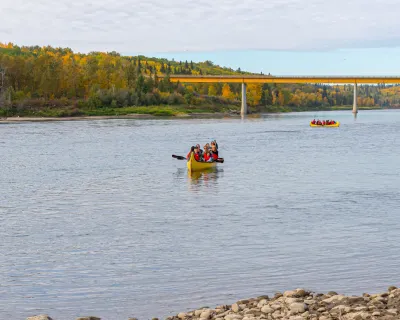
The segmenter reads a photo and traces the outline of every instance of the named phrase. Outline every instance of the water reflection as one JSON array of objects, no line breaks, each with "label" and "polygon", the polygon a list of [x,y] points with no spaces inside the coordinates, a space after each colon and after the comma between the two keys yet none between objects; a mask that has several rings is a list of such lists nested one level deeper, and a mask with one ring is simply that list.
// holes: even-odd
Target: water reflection
[{"label": "water reflection", "polygon": [[187,172],[189,185],[191,190],[196,190],[200,187],[213,188],[217,185],[217,181],[223,174],[223,169],[211,168],[209,169],[197,172],[191,172],[189,171]]}]

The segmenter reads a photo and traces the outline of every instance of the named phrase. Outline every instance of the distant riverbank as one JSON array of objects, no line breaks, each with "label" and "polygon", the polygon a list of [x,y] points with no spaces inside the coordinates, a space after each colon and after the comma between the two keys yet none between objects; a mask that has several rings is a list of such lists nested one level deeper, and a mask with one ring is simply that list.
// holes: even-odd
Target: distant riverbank
[{"label": "distant riverbank", "polygon": [[[192,118],[217,118],[236,117],[240,116],[240,109],[236,106],[216,106],[213,108],[195,108],[188,106],[167,107],[157,106],[151,106],[147,107],[128,107],[111,109],[111,108],[88,110],[70,109],[66,108],[60,109],[46,109],[35,112],[15,112],[7,116],[3,113],[0,122],[47,121],[62,121],[85,120],[114,119],[145,119],[168,118],[183,118],[187,119]],[[301,108],[285,106],[267,106],[263,107],[251,107],[249,116],[257,116],[262,113],[280,113],[320,111],[329,111],[352,110],[352,106],[341,106],[313,108]],[[359,110],[376,110],[381,109],[380,107],[359,107]]]}]

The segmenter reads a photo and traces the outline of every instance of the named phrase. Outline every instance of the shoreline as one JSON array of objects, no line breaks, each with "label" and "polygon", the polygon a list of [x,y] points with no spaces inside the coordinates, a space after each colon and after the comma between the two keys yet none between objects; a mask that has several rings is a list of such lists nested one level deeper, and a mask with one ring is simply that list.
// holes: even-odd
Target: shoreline
[{"label": "shoreline", "polygon": [[60,117],[34,117],[30,116],[24,117],[17,116],[0,118],[0,123],[7,123],[30,122],[38,122],[61,121],[71,121],[94,120],[121,119],[185,119],[220,118],[233,117],[231,118],[240,117],[240,115],[225,113],[194,113],[190,114],[183,114],[172,116],[156,116],[149,114],[130,114],[126,115],[104,116],[82,116]]},{"label": "shoreline", "polygon": [[[350,296],[342,295],[332,291],[325,294],[308,291],[304,289],[296,289],[282,293],[278,292],[272,297],[265,295],[253,298],[238,301],[230,305],[220,305],[214,308],[204,307],[195,310],[184,312],[165,318],[167,320],[273,320],[277,319],[282,320],[396,320],[400,319],[400,289],[394,286],[390,286],[386,292],[375,294],[364,293],[360,296]],[[58,320],[47,315],[43,314],[36,316],[28,317],[27,320]],[[100,320],[100,317],[92,316],[78,317],[76,320]],[[127,320],[139,320],[132,317]],[[153,318],[153,320],[158,320],[158,318]]]},{"label": "shoreline", "polygon": [[[212,119],[235,118],[241,118],[240,113],[216,112],[210,112],[206,113],[194,113],[180,114],[168,116],[158,116],[150,114],[138,114],[116,115],[83,116],[55,117],[14,116],[10,117],[4,117],[0,118],[0,123],[9,123],[32,122],[68,121],[100,120],[117,119],[141,119],[145,120],[164,119]],[[256,112],[246,115],[248,117],[252,117],[257,118],[264,114],[272,115],[311,112],[334,112],[341,111],[346,112],[352,109],[340,109],[336,110],[309,110],[301,111],[279,112]],[[394,108],[388,108],[364,109],[360,108],[359,111],[390,110],[398,110]]]}]

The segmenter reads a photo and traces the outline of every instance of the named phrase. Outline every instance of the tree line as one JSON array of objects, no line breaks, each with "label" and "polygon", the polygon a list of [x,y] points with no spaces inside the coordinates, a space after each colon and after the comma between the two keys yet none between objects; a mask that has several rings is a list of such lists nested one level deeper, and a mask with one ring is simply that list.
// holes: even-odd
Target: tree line
[{"label": "tree line", "polygon": [[[246,73],[239,69],[235,70],[214,65],[211,61],[196,63],[192,61],[177,61],[139,56],[122,56],[115,52],[91,52],[87,54],[75,53],[70,48],[60,48],[32,46],[18,46],[11,43],[5,44],[0,43],[0,108],[13,106],[18,109],[35,108],[46,106],[74,105],[81,108],[119,108],[129,106],[184,105],[204,106],[226,104],[238,105],[241,98],[241,84],[216,83],[182,84],[169,82],[170,74],[207,75],[232,75]],[[337,85],[333,86],[302,84],[285,85],[249,84],[247,88],[247,100],[250,107],[267,106],[286,106],[293,109],[317,109],[321,107],[344,106],[353,104],[353,87],[349,85]],[[379,107],[400,107],[400,86],[366,85],[358,88],[358,102],[360,106]]]}]

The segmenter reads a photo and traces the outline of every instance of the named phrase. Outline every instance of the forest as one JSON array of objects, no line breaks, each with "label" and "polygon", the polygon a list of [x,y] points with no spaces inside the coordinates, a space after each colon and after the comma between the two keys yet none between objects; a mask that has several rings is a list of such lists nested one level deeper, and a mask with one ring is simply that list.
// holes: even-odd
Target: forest
[{"label": "forest", "polygon": [[[175,115],[179,113],[214,112],[232,112],[240,109],[241,84],[188,84],[170,83],[169,76],[173,74],[198,75],[235,75],[252,73],[219,66],[210,61],[199,62],[170,60],[140,56],[122,56],[116,52],[92,52],[85,54],[73,52],[70,48],[60,48],[32,46],[20,46],[10,43],[0,43],[0,116],[54,116],[107,115],[136,113],[147,113],[157,115]],[[353,87],[349,85],[324,85],[298,84],[286,85],[248,84],[247,89],[247,100],[251,112],[282,112],[349,108],[353,102]],[[365,108],[400,108],[400,86],[370,85],[363,85],[358,87],[358,105]]]}]

